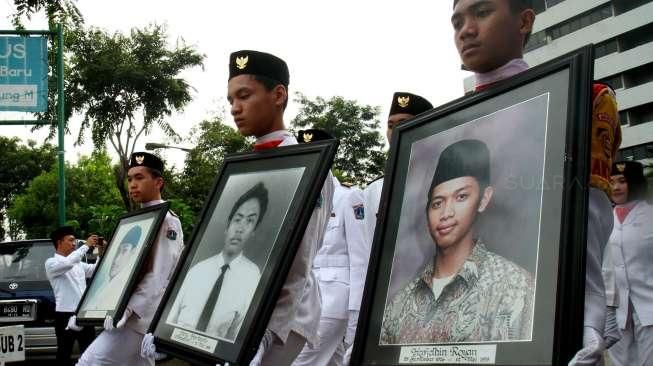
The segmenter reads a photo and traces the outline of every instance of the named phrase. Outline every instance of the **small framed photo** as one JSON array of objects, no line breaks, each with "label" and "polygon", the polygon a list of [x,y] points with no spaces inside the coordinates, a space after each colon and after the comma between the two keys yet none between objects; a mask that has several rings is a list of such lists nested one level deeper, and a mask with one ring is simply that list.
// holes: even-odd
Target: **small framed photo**
[{"label": "small framed photo", "polygon": [[137,210],[121,216],[105,250],[105,254],[101,257],[91,281],[78,306],[76,313],[78,325],[102,325],[107,316],[111,316],[115,324],[121,319],[130,296],[137,282],[140,271],[146,260],[152,246],[157,237],[161,225],[169,208],[169,203],[164,203]]},{"label": "small framed photo", "polygon": [[423,114],[398,126],[393,135],[360,318],[351,364],[362,365],[478,364],[497,365],[566,365],[581,345],[583,322],[585,231],[589,162],[590,100],[593,54],[589,47],[529,70],[486,91],[470,95]]},{"label": "small framed photo", "polygon": [[255,354],[278,296],[314,208],[323,204],[321,190],[333,161],[337,146],[336,139],[308,144],[295,145],[261,152],[237,154],[226,157],[194,232],[153,320],[150,331],[154,335],[157,350],[189,360],[195,364],[225,362],[232,364],[247,364]]}]

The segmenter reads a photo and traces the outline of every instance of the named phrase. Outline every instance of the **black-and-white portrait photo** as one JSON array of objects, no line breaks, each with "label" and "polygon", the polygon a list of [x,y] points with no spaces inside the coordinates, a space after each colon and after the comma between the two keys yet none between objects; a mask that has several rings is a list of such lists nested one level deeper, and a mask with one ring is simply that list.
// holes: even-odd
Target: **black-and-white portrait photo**
[{"label": "black-and-white portrait photo", "polygon": [[549,183],[543,179],[549,94],[544,94],[415,142],[411,146],[406,184],[379,341],[380,345],[440,344],[474,342],[530,341],[532,337],[534,303],[543,191]]},{"label": "black-and-white portrait photo", "polygon": [[200,333],[210,337],[232,342],[236,339],[260,281],[261,276],[303,174],[304,168],[293,168],[255,173],[235,174],[230,176],[199,242],[190,266],[171,298],[172,305],[162,317],[167,324]]}]

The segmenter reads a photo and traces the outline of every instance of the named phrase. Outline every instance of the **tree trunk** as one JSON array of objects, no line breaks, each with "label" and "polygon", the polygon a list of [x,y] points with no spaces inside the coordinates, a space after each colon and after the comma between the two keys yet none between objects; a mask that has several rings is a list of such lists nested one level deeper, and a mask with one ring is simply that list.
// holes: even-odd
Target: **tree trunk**
[{"label": "tree trunk", "polygon": [[124,205],[127,211],[132,211],[133,209],[131,200],[130,200],[127,188],[125,184],[126,176],[126,170],[122,161],[119,165],[114,168],[114,173],[116,181],[116,185],[119,191]]}]

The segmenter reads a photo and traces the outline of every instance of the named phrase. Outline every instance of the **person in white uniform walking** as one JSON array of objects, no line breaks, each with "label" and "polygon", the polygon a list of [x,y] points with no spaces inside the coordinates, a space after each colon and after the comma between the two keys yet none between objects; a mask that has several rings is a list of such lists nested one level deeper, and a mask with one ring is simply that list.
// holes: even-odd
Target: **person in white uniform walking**
[{"label": "person in white uniform walking", "polygon": [[[318,332],[320,343],[314,347],[305,346],[293,365],[300,366],[342,365],[345,350],[352,344],[359,313],[370,250],[366,236],[363,221],[365,214],[362,193],[356,188],[350,188],[343,185],[334,176],[333,181],[335,188],[333,199],[333,210],[328,223],[323,245],[317,255],[313,264],[313,271],[318,280],[322,302],[322,311]],[[312,137],[311,141],[316,141],[315,136],[319,134],[319,130],[299,131],[299,140],[305,133]]]},{"label": "person in white uniform walking", "polygon": [[[140,280],[130,298],[123,316],[114,329],[107,327],[80,357],[78,366],[131,366],[154,365],[154,358],[141,356],[141,343],[169,281],[183,248],[183,235],[180,220],[169,211],[165,217],[153,246],[141,271]],[[164,184],[163,174],[164,164],[157,156],[144,152],[132,153],[128,173],[128,187],[130,196],[134,202],[140,203],[142,207],[148,207],[162,203],[161,194]]]},{"label": "person in white uniform walking", "polygon": [[617,322],[622,333],[622,339],[608,350],[614,366],[646,366],[653,365],[653,281],[653,210],[653,206],[647,202],[647,182],[643,172],[642,164],[632,161],[623,161],[613,164],[611,180],[612,188],[612,200],[615,204],[614,211],[614,227],[608,244],[612,255],[618,292],[619,304],[617,311]]}]

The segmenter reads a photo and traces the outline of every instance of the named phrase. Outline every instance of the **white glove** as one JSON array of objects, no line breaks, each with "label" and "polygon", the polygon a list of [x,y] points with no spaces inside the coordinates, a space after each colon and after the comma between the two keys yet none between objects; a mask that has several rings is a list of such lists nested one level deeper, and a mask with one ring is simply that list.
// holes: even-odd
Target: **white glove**
[{"label": "white glove", "polygon": [[350,348],[354,341],[357,325],[359,315],[359,311],[355,310],[348,310],[348,322],[346,331],[344,341],[345,348]]},{"label": "white glove", "polygon": [[155,357],[156,353],[156,347],[154,343],[154,338],[152,334],[153,333],[146,333],[142,341],[140,355],[144,358],[152,359]]},{"label": "white glove", "polygon": [[349,366],[352,353],[353,349],[353,345],[351,346],[349,346],[346,351],[344,356],[343,357],[343,366]]},{"label": "white glove", "polygon": [[271,330],[266,328],[265,332],[261,341],[257,352],[255,356],[250,363],[250,366],[260,366],[264,355],[265,355],[267,349],[273,344],[275,336]]},{"label": "white glove", "polygon": [[107,315],[105,318],[104,323],[103,325],[105,330],[110,331],[115,329],[113,325],[113,319],[111,316]]},{"label": "white glove", "polygon": [[583,330],[583,348],[577,352],[573,359],[569,362],[569,366],[593,366],[601,360],[604,349],[604,341],[598,331],[591,327],[585,326]]},{"label": "white glove", "polygon": [[84,328],[79,326],[76,323],[76,315],[74,315],[69,318],[68,323],[65,329],[68,330],[77,331],[77,332],[82,330]]},{"label": "white glove", "polygon": [[122,317],[118,323],[116,324],[116,328],[120,329],[123,328],[126,323],[133,313],[133,311],[129,308],[127,307],[124,312]]},{"label": "white glove", "polygon": [[618,326],[616,316],[616,307],[608,306],[606,312],[606,316],[605,333],[604,331],[605,339],[605,348],[607,349],[616,343],[621,339],[621,333]]}]

